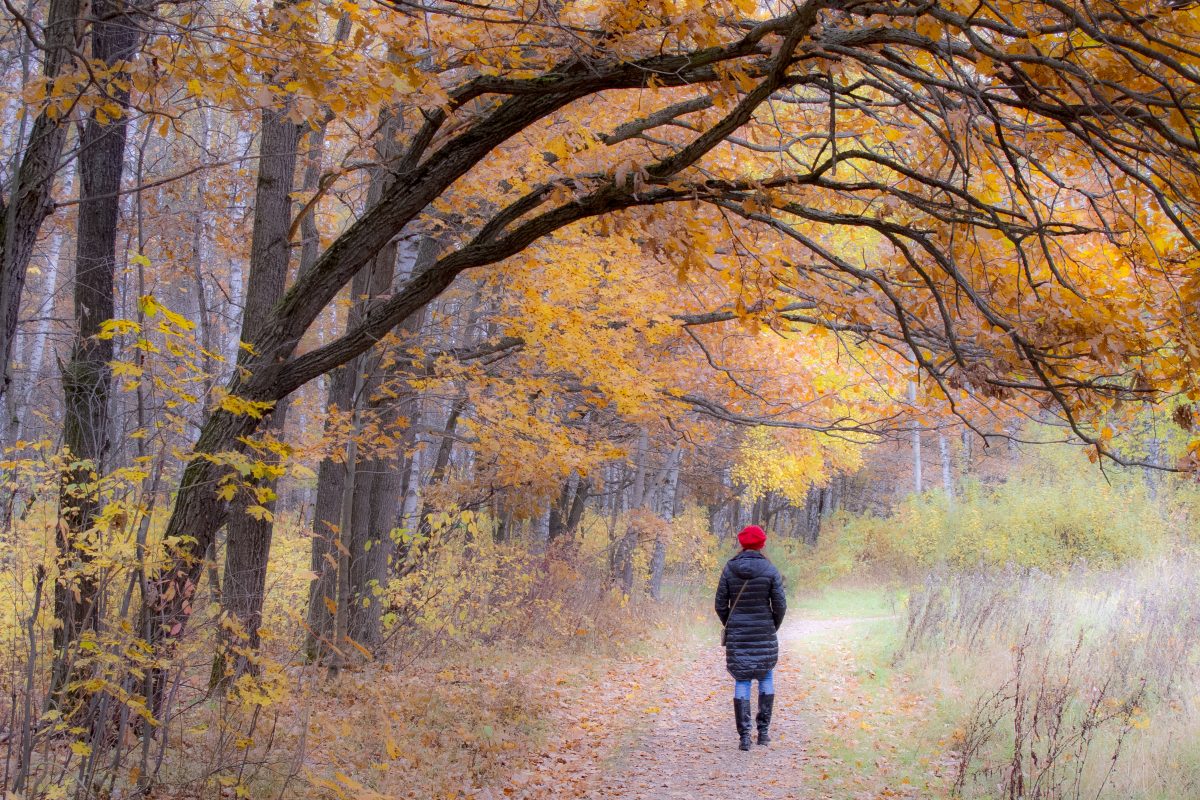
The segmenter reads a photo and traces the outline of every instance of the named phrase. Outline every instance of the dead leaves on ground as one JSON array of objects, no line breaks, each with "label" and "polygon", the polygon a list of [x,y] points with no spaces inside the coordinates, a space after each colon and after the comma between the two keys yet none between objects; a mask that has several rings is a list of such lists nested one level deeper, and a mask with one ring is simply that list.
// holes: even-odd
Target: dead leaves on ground
[{"label": "dead leaves on ground", "polygon": [[331,797],[529,800],[603,797],[609,800],[666,800],[739,795],[767,800],[927,798],[946,797],[948,786],[941,743],[931,738],[933,705],[899,673],[877,677],[868,658],[855,650],[857,630],[846,629],[831,637],[796,638],[788,642],[775,678],[778,690],[771,748],[738,752],[723,650],[698,641],[668,656],[599,664],[532,661],[521,655],[504,667],[444,665],[420,675],[359,675],[357,687],[345,687],[329,700],[335,708],[349,703],[353,716],[333,725],[318,712],[311,721],[312,762],[322,762],[323,770],[310,769],[314,784]]}]

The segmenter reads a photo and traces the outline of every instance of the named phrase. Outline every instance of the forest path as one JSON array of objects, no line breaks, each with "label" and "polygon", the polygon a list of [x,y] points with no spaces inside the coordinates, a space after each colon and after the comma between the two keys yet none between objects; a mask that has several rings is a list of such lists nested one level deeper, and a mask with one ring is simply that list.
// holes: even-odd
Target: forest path
[{"label": "forest path", "polygon": [[[657,685],[644,687],[637,701],[647,723],[636,728],[626,746],[609,763],[595,797],[623,800],[688,800],[750,798],[799,800],[881,796],[863,781],[838,778],[837,759],[827,751],[828,734],[845,724],[857,725],[855,694],[860,678],[851,645],[865,637],[871,625],[888,617],[851,617],[828,619],[788,619],[781,630],[781,658],[775,674],[777,693],[770,746],[738,751],[732,708],[732,682],[725,669],[723,649],[716,645],[704,648],[687,669]],[[906,793],[899,792],[882,796],[903,797]]]}]

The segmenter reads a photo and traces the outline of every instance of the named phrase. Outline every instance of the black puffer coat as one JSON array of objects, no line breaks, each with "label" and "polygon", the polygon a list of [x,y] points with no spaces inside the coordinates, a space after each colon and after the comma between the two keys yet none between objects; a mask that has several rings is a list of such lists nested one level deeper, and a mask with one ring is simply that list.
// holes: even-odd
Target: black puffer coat
[{"label": "black puffer coat", "polygon": [[776,666],[778,655],[777,631],[782,623],[786,610],[786,600],[783,579],[777,568],[759,551],[745,549],[727,563],[722,573],[716,595],[715,606],[717,614],[726,626],[726,657],[728,671],[737,680],[761,679]]}]

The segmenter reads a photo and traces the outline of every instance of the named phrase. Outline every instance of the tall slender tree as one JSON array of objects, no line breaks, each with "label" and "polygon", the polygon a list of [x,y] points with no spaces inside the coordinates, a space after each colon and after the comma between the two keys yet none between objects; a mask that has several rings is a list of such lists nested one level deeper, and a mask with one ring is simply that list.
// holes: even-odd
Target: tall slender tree
[{"label": "tall slender tree", "polygon": [[89,560],[89,547],[81,542],[101,507],[96,480],[107,471],[106,456],[109,449],[109,403],[113,344],[111,336],[104,335],[103,325],[113,318],[121,180],[124,172],[130,90],[127,62],[135,55],[142,39],[142,10],[119,0],[94,0],[91,6],[91,58],[105,69],[100,85],[105,102],[84,121],[78,154],[80,182],[74,285],[75,336],[70,358],[63,369],[64,415],[63,442],[70,464],[61,491],[63,525],[58,526],[59,579],[55,586],[56,642],[57,662],[54,685],[57,690],[64,677],[69,648],[84,629],[95,624],[101,594],[97,576],[74,566]]},{"label": "tall slender tree", "polygon": [[[0,394],[7,392],[11,383],[10,365],[18,324],[18,316],[28,268],[42,224],[54,209],[53,193],[71,120],[71,98],[54,98],[53,93],[57,80],[68,73],[79,55],[84,32],[83,3],[79,0],[50,0],[41,40],[34,43],[43,56],[42,74],[44,102],[21,146],[21,158],[6,196],[0,196],[0,368]],[[25,18],[26,31],[33,37],[33,21]]]},{"label": "tall slender tree", "polygon": [[[261,111],[258,168],[250,249],[250,265],[241,330],[242,347],[239,352],[238,368],[249,368],[268,328],[272,311],[285,293],[291,252],[290,237],[295,179],[302,128],[293,118],[290,101]],[[272,541],[276,475],[269,465],[260,476],[238,490],[228,520],[221,598],[223,612],[236,620],[245,635],[243,645],[251,650],[258,647],[269,555]],[[213,682],[235,677],[253,666],[249,656],[243,651],[230,661],[219,658],[214,667]],[[267,435],[273,439],[282,435],[286,417],[286,402],[277,402],[269,415]],[[282,14],[289,4],[277,4],[275,14]],[[267,462],[278,462],[278,453],[265,457]]]}]

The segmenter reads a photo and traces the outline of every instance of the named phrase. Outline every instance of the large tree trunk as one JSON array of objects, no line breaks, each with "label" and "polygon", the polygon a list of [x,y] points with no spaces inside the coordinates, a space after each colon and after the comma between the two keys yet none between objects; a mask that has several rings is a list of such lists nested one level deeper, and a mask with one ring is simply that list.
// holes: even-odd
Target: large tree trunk
[{"label": "large tree trunk", "polygon": [[[403,479],[374,480],[379,471],[399,472],[401,465],[388,458],[355,459],[352,467],[343,458],[325,457],[320,464],[314,514],[311,564],[315,577],[309,587],[307,653],[310,660],[322,660],[335,633],[338,610],[345,616],[346,634],[364,646],[373,647],[381,638],[379,597],[374,589],[385,582],[391,550],[389,536],[394,509],[403,490]],[[365,269],[358,272],[351,283],[351,308],[347,315],[346,330],[352,330],[370,310],[373,299],[391,290],[398,260],[397,241],[388,242]],[[358,360],[333,372],[326,406],[329,411],[357,411],[366,403],[371,403],[380,381],[379,370]],[[376,148],[378,162],[366,203],[373,209],[390,184],[390,168],[398,153],[395,139],[400,121],[392,109],[381,114],[379,139]],[[305,262],[302,274],[308,271],[308,258],[316,259],[320,241],[311,212],[301,222]],[[348,597],[366,597],[368,607],[339,609],[339,564],[344,561],[349,573],[346,577]],[[348,478],[354,486],[354,508],[343,509]],[[346,510],[355,522],[355,530],[340,531],[340,524]],[[340,535],[351,551],[347,557],[335,551],[334,542]],[[306,175],[306,189],[317,189],[316,172]],[[419,313],[405,323],[419,328],[424,315]],[[405,266],[421,267],[419,250]],[[343,40],[349,31],[340,27],[348,18],[342,17],[337,36]],[[354,364],[367,376],[353,374]],[[368,594],[359,587],[373,583]],[[369,362],[377,366],[378,356]],[[350,477],[351,468],[359,473]],[[411,275],[407,270],[400,277]]]},{"label": "large tree trunk", "polygon": [[[43,109],[33,123],[10,194],[0,200],[0,394],[7,392],[11,381],[10,361],[17,330],[19,307],[28,267],[41,225],[53,210],[53,187],[70,123],[69,117]],[[79,48],[82,35],[81,0],[51,0],[43,33],[44,54],[43,75],[49,82],[66,72]],[[99,26],[109,30],[116,25],[116,21]]]},{"label": "large tree trunk", "polygon": [[[251,248],[251,265],[263,260],[263,270],[254,265],[247,291],[242,338],[259,335],[270,312],[282,297],[290,261],[290,244],[288,237],[292,222],[292,196],[303,127],[287,121],[287,108],[277,111],[264,111],[260,148],[261,158]],[[244,627],[250,649],[258,649],[275,508],[274,480],[265,482],[266,497],[261,499],[245,492],[232,509],[229,520],[223,598],[233,592],[236,596],[224,604],[225,610],[236,616]],[[310,131],[302,187],[307,193],[317,190],[322,168],[326,123]],[[301,218],[302,246],[297,274],[306,273],[318,259],[319,238],[312,212]],[[269,422],[270,432],[282,436],[286,420],[287,404],[286,397],[278,402]],[[349,32],[349,20],[343,15],[335,32],[335,41],[344,41]],[[244,657],[238,658],[229,674],[235,677],[250,666]],[[214,679],[220,679],[219,663],[214,665]],[[260,505],[254,514],[246,513],[250,505]]]},{"label": "large tree trunk", "polygon": [[632,595],[635,583],[634,560],[634,554],[639,536],[639,532],[631,526],[617,544],[614,561],[616,565],[618,582],[623,593],[628,596]]},{"label": "large tree trunk", "polygon": [[[221,581],[220,602],[223,610],[238,631],[236,637],[232,636],[230,628],[222,627],[222,648],[214,661],[211,684],[215,686],[231,681],[246,672],[257,672],[257,666],[249,653],[259,648],[267,570],[273,536],[273,517],[276,504],[274,494],[275,478],[264,478],[239,489],[228,516],[224,568]],[[284,405],[274,412],[266,434],[282,436],[287,407]],[[244,650],[229,657],[231,646]]]},{"label": "large tree trunk", "polygon": [[580,476],[576,482],[576,487],[569,511],[566,517],[564,533],[567,537],[572,537],[578,529],[582,521],[583,515],[586,509],[586,504],[590,491],[588,481]]},{"label": "large tree trunk", "polygon": [[817,546],[823,521],[830,514],[831,487],[825,486],[810,488],[807,494],[803,511],[805,543],[811,546]]},{"label": "large tree trunk", "polygon": [[[338,596],[338,571],[341,560],[336,543],[340,536],[347,546],[353,548],[353,530],[341,531],[348,477],[357,469],[363,473],[354,475],[354,496],[362,496],[370,487],[371,471],[363,470],[357,457],[350,466],[347,450],[338,458],[330,456],[323,459],[318,469],[318,484],[314,515],[311,564],[316,576],[310,585],[308,611],[309,636],[306,649],[310,659],[321,660],[327,653],[334,637]],[[361,373],[365,371],[362,359],[356,359],[350,364],[336,370],[331,377],[327,405],[329,412],[357,412],[363,403],[364,384]],[[373,294],[371,286],[376,282],[376,270],[361,271],[352,282],[351,295],[359,301],[352,306],[347,318],[348,327],[356,324]],[[352,554],[347,562],[351,571],[348,580],[352,583],[356,560]],[[352,519],[364,520],[358,509],[353,509]]]},{"label": "large tree trunk", "polygon": [[[399,473],[398,453],[376,454],[368,458],[359,458],[354,466],[358,473],[353,501],[353,528],[342,534],[349,547],[348,565],[349,575],[346,635],[363,648],[373,652],[382,641],[382,593],[388,578],[392,544],[389,534],[396,516],[402,482]],[[378,396],[382,375],[379,356],[366,359],[358,404],[375,413],[377,423],[385,430],[396,421],[396,409],[382,410],[381,403],[390,401]],[[383,296],[390,290],[397,260],[397,246],[392,242],[377,258],[370,273],[367,290],[371,298]]]},{"label": "large tree trunk", "polygon": [[382,609],[386,599],[381,595],[387,584],[394,547],[390,534],[396,520],[402,482],[398,464],[395,459],[379,458],[359,463],[360,481],[369,478],[368,485],[358,489],[356,500],[355,525],[350,538],[350,600],[347,633],[355,642],[372,653],[383,643]]},{"label": "large tree trunk", "polygon": [[582,476],[573,473],[563,484],[560,494],[550,510],[548,537],[549,542],[557,541],[561,537],[570,538],[577,529],[581,521],[589,491],[587,482]]},{"label": "large tree trunk", "polygon": [[[311,568],[315,576],[310,584],[307,616],[308,626],[306,653],[310,660],[319,661],[326,655],[333,638],[337,597],[338,554],[334,543],[338,535],[343,497],[348,469],[346,464],[331,457],[325,457],[318,467],[317,492],[314,510],[311,558]],[[331,410],[348,411],[353,403],[354,377],[351,366],[344,366],[335,371],[330,378],[327,406]]]},{"label": "large tree trunk", "polygon": [[[289,108],[263,109],[250,257],[251,266],[242,323],[241,341],[256,345],[273,309],[283,295],[287,280],[290,251],[289,235],[293,192],[301,128],[289,119]],[[221,597],[222,611],[238,623],[246,638],[240,644],[250,650],[258,649],[266,576],[273,531],[274,495],[275,479],[269,475],[238,489],[227,522],[227,539]],[[252,668],[252,661],[244,653],[228,660],[219,652],[213,668],[213,684],[232,679]],[[287,406],[280,404],[271,413],[267,434],[282,435]],[[249,357],[244,350],[238,366],[249,369]],[[268,456],[265,460],[276,462],[276,457]]]},{"label": "large tree trunk", "polygon": [[750,521],[752,525],[765,526],[766,522],[764,518],[767,501],[767,495],[765,493],[754,501],[751,507]]},{"label": "large tree trunk", "polygon": [[573,473],[563,483],[558,497],[551,506],[547,523],[547,541],[552,543],[563,533],[566,527],[566,520],[573,497],[573,484],[577,478]]},{"label": "large tree trunk", "polygon": [[[60,497],[63,524],[58,527],[59,578],[55,586],[54,607],[59,626],[55,631],[56,660],[51,689],[57,694],[67,676],[70,649],[83,630],[96,624],[100,594],[97,576],[89,572],[89,549],[79,545],[101,507],[96,480],[105,473],[109,438],[109,398],[111,387],[112,338],[101,335],[104,323],[114,316],[114,278],[120,193],[128,124],[125,116],[102,123],[94,112],[86,121],[80,139],[80,202],[77,230],[74,306],[77,329],[70,360],[63,370],[64,412],[63,442],[72,466],[64,477]],[[138,24],[116,0],[93,0],[92,58],[110,67],[132,58],[140,38]],[[104,83],[106,92],[122,107],[128,106],[129,92],[124,73],[119,72]]]}]

